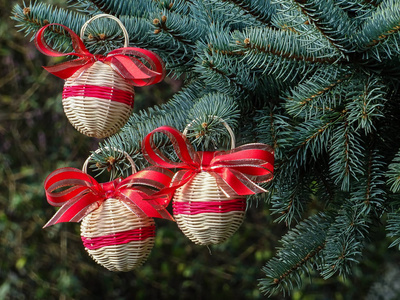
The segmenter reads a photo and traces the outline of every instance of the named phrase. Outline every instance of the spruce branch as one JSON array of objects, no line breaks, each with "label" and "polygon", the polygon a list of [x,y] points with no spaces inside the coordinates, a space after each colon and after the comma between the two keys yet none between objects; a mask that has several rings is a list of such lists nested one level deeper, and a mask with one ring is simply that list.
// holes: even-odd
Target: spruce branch
[{"label": "spruce branch", "polygon": [[[120,132],[106,139],[99,145],[100,153],[107,153],[107,149],[119,149],[129,154],[135,162],[138,169],[142,169],[148,165],[141,152],[141,142],[146,135],[151,131],[156,128],[163,125],[168,125],[176,128],[182,131],[188,122],[188,113],[192,108],[197,99],[202,97],[206,92],[201,84],[193,82],[174,95],[172,99],[167,103],[152,107],[147,110],[142,110],[136,114],[132,114],[127,122]],[[100,163],[104,162],[104,156],[103,159],[95,162],[99,163],[97,171],[108,167]],[[165,143],[165,140],[161,140],[156,143]]]},{"label": "spruce branch", "polygon": [[176,46],[181,44],[185,46],[186,51],[193,50],[196,46],[196,42],[200,39],[204,37],[207,32],[207,29],[205,24],[189,15],[189,16],[182,14],[176,13],[165,10],[162,12],[154,12],[151,16],[153,19],[153,24],[155,28],[154,32],[156,36],[160,43],[164,45],[169,41],[174,40]]},{"label": "spruce branch", "polygon": [[372,5],[376,7],[377,7],[381,4],[383,0],[363,0],[360,2]]},{"label": "spruce branch", "polygon": [[[39,2],[23,8],[16,4],[13,9],[13,18],[18,22],[17,26],[27,34],[33,34],[32,39],[34,38],[34,34],[43,26],[50,23],[59,23],[69,28],[78,34],[82,26],[90,17],[79,13],[59,8]],[[85,44],[90,52],[105,54],[112,50],[123,46],[124,40],[119,25],[115,22],[103,18],[90,25],[85,33]],[[150,39],[149,32],[150,25],[146,19],[125,16],[120,18],[121,21],[127,29],[129,36],[129,43],[136,46],[155,50],[154,40]],[[72,52],[72,48],[70,36],[61,27],[51,27],[46,31],[49,44],[53,42],[53,47],[58,50],[64,52]],[[168,57],[170,61],[178,59],[169,55],[164,55],[164,52],[155,51],[163,57]]]},{"label": "spruce branch", "polygon": [[371,218],[374,217],[380,218],[386,209],[385,204],[386,197],[384,175],[383,170],[385,165],[383,156],[375,149],[368,147],[366,151],[364,163],[365,174],[359,177],[359,181],[354,185],[350,194],[351,200],[354,207],[357,208],[359,215],[369,215]]},{"label": "spruce branch", "polygon": [[152,20],[153,33],[151,34],[151,38],[154,42],[155,47],[164,51],[166,55],[162,56],[166,63],[168,68],[176,72],[176,77],[180,76],[183,72],[190,73],[190,68],[195,64],[195,54],[196,44],[198,40],[203,38],[207,30],[205,25],[201,22],[191,17],[186,15],[164,10],[163,12],[154,12],[150,17]]},{"label": "spruce branch", "polygon": [[[20,28],[19,31],[24,31],[26,35],[32,34],[31,40],[34,40],[34,35],[42,26],[52,23],[59,23],[68,27],[77,33],[86,20],[85,16],[76,12],[70,12],[64,9],[55,7],[39,2],[35,2],[26,7],[25,2],[22,8],[18,3],[13,7],[12,14],[13,14],[12,18],[19,23],[15,26]],[[64,44],[66,41],[70,41],[69,35],[63,30],[53,29],[53,34],[49,37],[55,41],[55,46]]]},{"label": "spruce branch", "polygon": [[211,54],[211,53],[220,54],[228,56],[237,57],[244,56],[246,52],[242,51],[226,50],[222,50],[218,49],[212,44],[209,43],[208,46],[208,53]]},{"label": "spruce branch", "polygon": [[121,152],[119,148],[114,148],[107,146],[102,149],[92,153],[89,162],[88,173],[90,169],[95,173],[95,177],[97,177],[104,173],[111,179],[115,179],[121,176],[126,177],[132,174],[132,165],[128,160],[123,152]]},{"label": "spruce branch", "polygon": [[190,14],[194,5],[192,1],[186,0],[157,0],[153,1],[156,2],[159,9],[177,13],[179,14],[186,15]]},{"label": "spruce branch", "polygon": [[[276,13],[272,17],[271,21],[274,27],[281,29],[285,31],[289,30],[293,33],[300,35],[305,35],[303,34],[312,35],[320,35],[314,27],[310,25],[308,18],[301,12],[298,6],[295,2],[291,1],[281,0],[274,0],[273,3],[275,7]],[[326,46],[331,48],[331,45],[325,40],[322,42],[326,42]]]},{"label": "spruce branch", "polygon": [[91,1],[81,0],[67,0],[67,4],[70,9],[71,7],[71,10],[75,10],[81,13],[89,15],[94,15],[98,13],[99,13],[103,12],[97,8]]},{"label": "spruce branch", "polygon": [[[86,6],[101,12],[108,14],[113,15],[119,18],[122,16],[138,17],[143,18],[149,18],[149,15],[157,10],[160,6],[164,6],[169,9],[169,3],[166,5],[161,5],[161,3],[156,3],[156,1],[138,0],[126,0],[122,1],[106,0],[71,0],[68,2],[82,2],[78,7]],[[182,5],[182,1],[175,1],[175,3]],[[89,9],[84,10],[88,13],[90,13]]]},{"label": "spruce branch", "polygon": [[336,1],[335,1],[339,7],[345,11],[356,23],[357,28],[364,18],[368,17],[375,8],[377,5],[377,3],[373,1],[355,0],[351,1],[343,0],[338,0]]},{"label": "spruce branch", "polygon": [[389,166],[388,165],[388,170],[386,174],[387,180],[387,184],[390,185],[390,190],[394,193],[399,193],[400,191],[400,150],[399,150]]},{"label": "spruce branch", "polygon": [[298,131],[294,132],[294,136],[293,138],[295,147],[289,151],[291,159],[296,162],[299,166],[303,166],[307,162],[309,157],[315,160],[324,152],[327,150],[327,146],[332,136],[332,131],[335,124],[339,119],[336,114],[324,115],[320,120],[316,119],[308,120],[298,125]]},{"label": "spruce branch", "polygon": [[393,239],[389,247],[394,247],[396,246],[400,248],[400,215],[399,211],[395,211],[397,212],[392,212],[388,214],[388,218],[386,228],[387,233],[386,233],[388,237]]},{"label": "spruce branch", "polygon": [[[141,16],[141,14],[137,14],[137,11],[139,11],[140,3],[141,5],[142,1],[134,1],[130,0],[120,1],[98,0],[90,0],[86,1],[89,2],[95,7],[102,12],[107,14],[116,15],[114,16],[119,17],[122,15],[137,16]],[[146,11],[142,9],[142,13]],[[136,3],[136,8],[135,6]]]},{"label": "spruce branch", "polygon": [[325,202],[328,205],[334,201],[336,197],[337,193],[335,189],[335,185],[331,180],[328,169],[324,163],[315,163],[314,168],[316,177],[315,190],[313,197],[319,201],[317,202],[321,202],[321,200],[325,200]]},{"label": "spruce branch", "polygon": [[218,23],[214,24],[210,24],[208,32],[206,38],[207,44],[207,48],[203,51],[206,51],[211,56],[214,54],[212,53],[235,57],[239,57],[244,55],[244,52],[237,51],[232,43],[231,31]]},{"label": "spruce branch", "polygon": [[260,70],[267,74],[275,76],[277,78],[287,80],[294,80],[299,73],[305,76],[317,66],[326,65],[336,62],[339,58],[333,50],[325,47],[320,48],[321,45],[315,43],[311,38],[300,36],[289,31],[278,30],[273,30],[269,28],[247,28],[242,32],[236,31],[232,34],[233,38],[236,42],[236,48],[238,52],[246,52],[243,60],[248,64],[251,69]]},{"label": "spruce branch", "polygon": [[351,179],[355,179],[360,175],[364,174],[365,170],[362,163],[362,159],[364,156],[364,150],[363,141],[361,138],[359,133],[350,125],[346,115],[343,115],[340,125],[337,126],[332,138],[332,142],[330,146],[330,172],[334,179],[336,184],[341,184],[341,190],[346,191],[350,190]]},{"label": "spruce branch", "polygon": [[[383,114],[382,111],[386,101],[386,91],[387,87],[382,83],[381,78],[372,75],[371,77],[361,78],[359,82],[360,86],[347,94],[347,99],[348,103],[345,108],[348,112],[348,119],[351,120],[349,124],[357,124],[356,130],[363,129],[366,135],[376,130],[374,123],[375,124],[379,118],[383,118]],[[352,87],[355,87],[357,83],[357,78],[353,78]]]},{"label": "spruce branch", "polygon": [[271,199],[271,205],[272,203],[271,211],[272,215],[277,216],[275,222],[279,223],[284,222],[289,228],[293,223],[297,223],[302,217],[302,215],[306,208],[306,204],[310,199],[311,191],[303,187],[309,186],[308,178],[306,178],[300,174],[295,174],[289,178],[281,173],[275,175],[274,184],[273,186],[279,186],[280,188],[273,192]]},{"label": "spruce branch", "polygon": [[359,181],[354,183],[349,197],[345,197],[335,221],[332,225],[328,232],[326,246],[323,252],[325,263],[321,273],[324,278],[328,278],[337,273],[341,275],[346,276],[351,273],[351,267],[354,263],[358,263],[365,245],[365,240],[373,223],[373,220],[381,217],[385,209],[384,204],[386,199],[383,179],[384,175],[383,170],[383,156],[379,154],[376,149],[370,148],[366,151],[366,158],[363,160],[365,172],[364,176],[359,176]]},{"label": "spruce branch", "polygon": [[[332,137],[334,126],[337,119],[326,117],[319,119],[306,121],[296,126],[297,131],[292,131],[293,127],[283,134],[291,137],[291,142],[288,146],[281,150],[281,158],[277,160],[277,169],[275,176],[274,184],[278,187],[276,192],[274,191],[272,198],[272,210],[278,217],[275,221],[290,224],[294,221],[301,219],[303,213],[307,208],[306,204],[314,197],[315,192],[318,188],[314,186],[319,177],[316,177],[317,171],[314,167],[326,159],[327,145]],[[294,149],[293,145],[298,145]]]},{"label": "spruce branch", "polygon": [[[104,13],[118,16],[118,15],[113,9],[111,6],[113,2],[100,0],[90,0],[89,2],[100,11],[101,11]],[[129,3],[131,1],[122,1],[125,3]]]},{"label": "spruce branch", "polygon": [[205,95],[198,100],[189,112],[187,119],[192,121],[188,132],[187,137],[191,139],[192,144],[198,149],[214,151],[222,149],[224,150],[229,149],[232,145],[232,141],[227,130],[222,124],[221,120],[223,120],[233,128],[238,128],[238,120],[240,113],[235,99],[219,92],[213,92]]},{"label": "spruce branch", "polygon": [[276,160],[278,161],[284,159],[285,149],[292,147],[293,140],[293,136],[290,129],[291,128],[290,119],[280,110],[275,106],[271,107],[267,107],[257,112],[255,119],[259,125],[255,129],[256,135],[259,141],[266,144],[273,146]]},{"label": "spruce branch", "polygon": [[312,259],[319,255],[325,244],[325,238],[326,230],[331,222],[330,217],[324,214],[314,215],[303,221],[283,236],[281,241],[282,245],[274,258],[268,261],[262,270],[265,274],[266,278],[260,279],[259,287],[262,293],[270,296],[279,292],[289,292],[294,288],[294,284],[298,287],[302,285],[301,276],[303,273],[308,274]]},{"label": "spruce branch", "polygon": [[322,63],[320,62],[331,63],[335,61],[332,59],[327,59],[329,60],[319,58],[309,57],[302,56],[296,55],[290,52],[286,52],[276,49],[274,49],[272,45],[268,44],[266,47],[260,46],[252,42],[250,38],[246,38],[242,41],[238,41],[237,44],[240,45],[244,45],[244,49],[248,51],[247,52],[251,51],[256,52],[260,52],[265,54],[269,54],[287,59],[291,59],[295,61],[300,61],[317,62]]},{"label": "spruce branch", "polygon": [[296,86],[292,87],[285,95],[285,106],[288,113],[296,117],[307,119],[322,115],[326,112],[334,112],[341,103],[342,101],[342,83],[349,80],[352,75],[352,71],[348,68],[342,68],[335,66],[329,66],[323,69],[318,70],[307,79],[301,82]]},{"label": "spruce branch", "polygon": [[[150,108],[146,111],[142,111],[131,116],[127,124],[123,127],[119,133],[108,138],[100,144],[101,153],[106,153],[108,148],[119,149],[126,152],[134,159],[139,170],[145,167],[149,164],[144,159],[141,152],[141,142],[146,135],[155,128],[165,125],[174,127],[181,131],[190,123],[194,120],[194,131],[190,131],[189,136],[194,146],[199,148],[218,147],[222,147],[228,150],[231,140],[226,130],[218,120],[221,118],[226,121],[233,130],[237,127],[238,112],[236,101],[232,98],[226,95],[219,93],[211,93],[204,91],[198,84],[193,83],[177,94],[168,102],[164,104]],[[174,158],[174,152],[166,138],[155,138],[155,144],[166,153]],[[107,165],[102,164],[97,167],[105,169]],[[221,103],[216,106],[215,103]]]},{"label": "spruce branch", "polygon": [[333,0],[293,0],[298,4],[302,11],[309,19],[312,23],[331,44],[339,51],[344,53],[348,53],[354,51],[354,42],[352,41],[352,37],[354,30],[351,21],[345,12],[335,4]]},{"label": "spruce branch", "polygon": [[[272,76],[266,76],[259,70],[253,70],[246,64],[241,63],[244,52],[237,51],[236,47],[232,42],[232,37],[230,32],[218,25],[212,25],[207,36],[208,43],[198,43],[197,58],[198,62],[194,68],[196,72],[210,88],[245,99],[250,99],[249,94],[254,96],[253,99],[257,100],[256,96],[257,92],[263,90],[262,88],[268,86],[272,93],[274,88],[278,90],[282,84]],[[262,93],[263,100],[265,102],[265,93]],[[249,105],[253,106],[256,102],[254,101]],[[244,101],[242,104],[246,105]]]},{"label": "spruce branch", "polygon": [[384,163],[384,157],[375,149],[369,147],[366,157],[366,173],[364,177],[361,177],[360,183],[351,194],[352,198],[356,205],[361,207],[361,214],[372,214],[380,218],[386,209],[385,203],[387,199],[385,185],[383,168],[386,168],[386,163]]},{"label": "spruce branch", "polygon": [[336,61],[336,58],[324,58],[305,55],[298,55],[293,53],[291,48],[288,52],[283,49],[278,49],[273,46],[278,44],[272,43],[265,46],[253,41],[253,39],[247,37],[241,40],[237,40],[237,45],[244,46],[242,51],[258,53],[263,53],[267,55],[272,55],[295,61],[302,61],[314,63],[323,63],[330,64]]},{"label": "spruce branch", "polygon": [[[196,70],[201,74],[201,78],[205,81],[205,83],[214,89],[219,90],[225,93],[232,95],[236,94],[241,93],[245,90],[245,86],[240,82],[238,81],[239,79],[237,75],[234,71],[236,68],[231,64],[223,64],[219,63],[216,66],[214,59],[221,59],[217,55],[213,55],[211,60],[209,56],[206,56],[207,59],[203,60],[201,64],[196,66]],[[205,72],[199,72],[200,69],[205,69]]]},{"label": "spruce branch", "polygon": [[386,57],[395,57],[399,55],[399,44],[398,39],[400,28],[400,3],[395,0],[389,0],[381,3],[371,15],[362,25],[362,27],[356,37],[359,51],[362,51],[365,59],[372,58],[381,61]]},{"label": "spruce branch", "polygon": [[321,254],[324,259],[324,264],[321,271],[323,278],[327,279],[338,273],[339,275],[346,276],[351,274],[352,264],[357,263],[364,247],[364,240],[369,231],[371,220],[369,216],[364,212],[362,207],[354,205],[352,198],[347,198],[343,204],[342,208],[338,213],[334,221],[327,232],[325,248]]},{"label": "spruce branch", "polygon": [[231,3],[238,7],[246,14],[248,14],[256,20],[258,21],[265,26],[269,26],[271,25],[270,21],[273,10],[271,6],[268,1],[264,1],[236,0],[222,0],[222,3]]}]

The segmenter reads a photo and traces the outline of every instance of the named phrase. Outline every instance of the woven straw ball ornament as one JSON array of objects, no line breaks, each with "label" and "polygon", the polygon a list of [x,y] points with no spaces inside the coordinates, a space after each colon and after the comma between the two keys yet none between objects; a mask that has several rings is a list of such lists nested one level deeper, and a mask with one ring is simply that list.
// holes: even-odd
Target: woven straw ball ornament
[{"label": "woven straw ball ornament", "polygon": [[[77,59],[49,67],[44,68],[53,74],[66,80],[62,96],[62,101],[65,114],[72,125],[80,132],[90,137],[103,138],[116,133],[124,126],[132,112],[134,103],[134,86],[142,86],[154,84],[159,82],[165,77],[165,67],[161,59],[151,51],[139,48],[128,47],[129,37],[125,27],[119,19],[113,16],[105,14],[99,14],[88,20],[82,27],[79,38],[71,29],[59,24],[49,24],[41,28],[38,32],[35,39],[37,48],[43,53],[50,56],[62,56],[71,55],[78,56]],[[111,51],[107,56],[91,54],[86,48],[82,41],[87,27],[93,21],[103,17],[115,20],[121,28],[125,39],[124,47]],[[44,35],[45,29],[51,29],[53,25],[61,26],[71,36],[74,53],[62,53],[55,50],[45,41]]]},{"label": "woven straw ball ornament", "polygon": [[[272,179],[274,158],[273,151],[268,145],[258,143],[244,145],[235,149],[235,139],[232,131],[226,122],[221,120],[230,133],[232,141],[232,149],[228,151],[195,151],[186,138],[185,134],[188,126],[183,134],[171,127],[165,126],[156,129],[144,138],[142,149],[145,157],[152,164],[166,168],[176,168],[180,169],[173,177],[170,188],[175,189],[173,197],[173,214],[179,228],[190,240],[197,244],[204,245],[219,244],[225,241],[237,231],[244,219],[246,206],[246,196],[266,191],[255,183],[268,181]],[[161,132],[166,134],[174,146],[175,151],[181,162],[172,162],[157,149],[152,137],[155,132]]]},{"label": "woven straw ball ornament", "polygon": [[142,265],[147,259],[154,245],[155,233],[155,224],[153,218],[148,217],[144,214],[135,215],[116,198],[109,198],[96,210],[84,218],[81,223],[81,238],[86,251],[96,262],[111,271],[121,271],[126,272],[134,269]]},{"label": "woven straw ball ornament", "polygon": [[[169,202],[170,198],[166,197],[157,198],[152,196],[155,192],[168,186],[172,177],[172,173],[161,169],[151,168],[145,171],[136,172],[132,159],[127,154],[126,156],[132,165],[132,169],[134,174],[124,179],[120,178],[113,181],[101,184],[97,183],[94,178],[85,173],[90,156],[86,161],[82,171],[72,168],[63,168],[55,171],[49,175],[45,182],[45,188],[48,201],[52,206],[62,206],[45,226],[46,227],[62,222],[81,222],[81,238],[86,251],[96,262],[111,271],[119,271],[126,272],[141,266],[147,259],[154,245],[155,233],[155,223],[153,217],[173,219],[165,209]],[[72,186],[68,189],[60,192],[55,190],[67,186]]]},{"label": "woven straw ball ornament", "polygon": [[242,223],[245,217],[246,201],[244,197],[236,196],[228,196],[223,192],[224,182],[219,182],[211,175],[207,172],[202,172],[197,174],[187,183],[176,190],[173,199],[173,213],[177,224],[181,231],[192,241],[197,244],[202,245],[220,244],[224,242],[236,232]]}]

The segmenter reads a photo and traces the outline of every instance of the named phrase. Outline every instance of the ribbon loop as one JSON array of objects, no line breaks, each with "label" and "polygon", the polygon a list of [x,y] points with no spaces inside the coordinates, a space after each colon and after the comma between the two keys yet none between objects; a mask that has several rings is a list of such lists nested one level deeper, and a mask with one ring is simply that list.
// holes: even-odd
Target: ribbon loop
[{"label": "ribbon loop", "polygon": [[160,196],[154,196],[157,192],[169,186],[173,175],[172,171],[154,167],[149,168],[138,172],[124,179],[119,178],[110,182],[100,184],[91,176],[78,169],[72,168],[61,168],[51,173],[47,178],[44,185],[48,202],[51,206],[62,206],[44,227],[47,227],[62,222],[79,222],[86,216],[96,209],[106,200],[110,198],[117,198],[131,211],[135,214],[143,213],[150,217],[162,218],[173,220],[173,219],[166,209],[171,199],[171,194],[164,194]]},{"label": "ribbon loop", "polygon": [[[90,53],[79,36],[69,28],[61,24],[53,23],[44,26],[38,31],[35,37],[35,44],[39,51],[48,56],[57,57],[69,55],[79,57],[73,60],[65,62],[52,66],[43,67],[50,73],[63,79],[67,79],[79,70],[83,72],[97,61],[105,63],[109,65],[123,78],[135,86],[145,86],[155,84],[163,80],[165,76],[165,67],[164,63],[158,55],[151,51],[144,49],[133,47],[125,47],[116,49],[112,51],[106,56],[96,54],[96,55]],[[70,35],[74,52],[64,53],[57,50],[47,43],[44,36],[44,32],[51,26],[60,26]]]},{"label": "ribbon loop", "polygon": [[[169,126],[161,126],[148,134],[144,139],[142,145],[142,151],[144,156],[151,164],[166,168],[178,168],[197,169],[200,165],[200,158],[198,154],[183,134],[174,128]],[[165,134],[169,139],[172,143],[175,151],[181,161],[182,162],[174,162],[169,159],[159,151],[154,142],[152,138],[156,132],[160,132]]]},{"label": "ribbon loop", "polygon": [[[169,126],[162,126],[149,133],[144,139],[142,145],[142,151],[145,157],[151,164],[165,168],[174,168],[183,169],[176,173],[170,187],[164,191],[171,192],[189,181],[199,172],[208,172],[218,180],[222,180],[229,186],[230,190],[223,192],[229,196],[243,196],[267,191],[256,184],[272,180],[274,167],[274,153],[273,148],[265,144],[258,143],[248,144],[226,151],[200,151],[196,152],[183,134],[174,128]],[[175,151],[181,162],[174,162],[168,159],[156,146],[152,136],[157,132],[165,133],[172,143]]]}]

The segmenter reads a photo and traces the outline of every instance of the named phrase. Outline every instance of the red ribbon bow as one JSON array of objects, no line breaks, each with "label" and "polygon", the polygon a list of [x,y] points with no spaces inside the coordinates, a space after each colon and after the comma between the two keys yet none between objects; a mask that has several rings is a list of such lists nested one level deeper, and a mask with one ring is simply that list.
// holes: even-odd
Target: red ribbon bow
[{"label": "red ribbon bow", "polygon": [[[156,192],[169,186],[173,174],[171,171],[159,168],[151,167],[138,172],[124,179],[120,178],[110,182],[99,184],[94,178],[78,169],[66,167],[57,170],[51,173],[45,180],[44,186],[48,203],[53,206],[62,206],[44,227],[47,227],[62,222],[79,222],[86,216],[98,208],[103,202],[109,198],[117,198],[130,210],[137,215],[143,212],[150,217],[162,218],[173,220],[173,219],[166,209],[172,196],[165,194],[155,197],[153,196]],[[55,191],[65,187],[70,187],[61,191]]]},{"label": "red ribbon bow", "polygon": [[[167,126],[162,126],[149,133],[144,139],[142,145],[142,151],[145,157],[151,164],[167,168],[177,168],[184,169],[177,172],[169,189],[164,189],[163,192],[171,192],[186,183],[198,173],[204,171],[208,172],[218,180],[222,180],[228,185],[228,190],[222,190],[229,197],[237,195],[241,196],[259,193],[267,191],[255,183],[267,182],[273,178],[274,151],[269,145],[259,143],[247,144],[228,151],[200,151],[196,152],[183,134],[174,128]],[[182,162],[174,162],[170,160],[158,150],[152,138],[153,134],[157,132],[161,132],[167,135],[174,147],[176,153]]]},{"label": "red ribbon bow", "polygon": [[[84,71],[97,61],[100,61],[109,65],[124,78],[129,81],[132,85],[139,86],[144,86],[154,84],[160,82],[165,76],[165,67],[163,62],[159,56],[151,51],[139,48],[131,47],[127,47],[119,48],[110,52],[107,56],[99,55],[94,55],[89,52],[80,38],[76,33],[69,28],[61,24],[53,23],[42,27],[37,33],[35,38],[36,48],[46,55],[55,57],[71,55],[79,57],[77,59],[44,68],[51,73],[63,79],[67,79],[79,70]],[[70,35],[72,40],[72,45],[75,52],[65,53],[60,52],[54,49],[45,41],[44,32],[48,27],[54,25],[62,26]],[[128,56],[133,55],[144,59],[150,65],[151,70],[137,58]]]}]

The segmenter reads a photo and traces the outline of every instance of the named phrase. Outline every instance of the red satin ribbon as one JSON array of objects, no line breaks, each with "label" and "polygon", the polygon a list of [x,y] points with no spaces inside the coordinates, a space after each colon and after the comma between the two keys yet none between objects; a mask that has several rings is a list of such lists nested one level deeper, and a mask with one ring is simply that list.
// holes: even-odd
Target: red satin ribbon
[{"label": "red satin ribbon", "polygon": [[153,196],[156,192],[169,186],[173,174],[171,171],[155,167],[151,167],[138,172],[124,179],[120,178],[113,181],[101,184],[97,182],[94,178],[78,169],[66,167],[57,170],[51,173],[45,180],[44,186],[48,203],[54,206],[62,206],[44,227],[47,227],[62,222],[79,222],[86,216],[99,207],[103,202],[109,198],[117,198],[130,210],[136,214],[144,213],[150,217],[162,218],[173,220],[173,219],[166,209],[171,199],[171,195],[165,193],[161,196]]},{"label": "red satin ribbon", "polygon": [[116,232],[112,234],[103,236],[90,237],[86,237],[82,236],[81,237],[84,247],[90,250],[93,250],[109,246],[119,245],[128,243],[134,241],[143,241],[149,238],[155,237],[155,225],[150,226],[142,227],[131,230],[120,232]]},{"label": "red satin ribbon", "polygon": [[180,214],[189,215],[194,215],[208,213],[224,214],[225,213],[240,211],[245,211],[246,207],[246,201],[243,197],[239,199],[236,199],[220,201],[192,201],[188,202],[184,201],[173,201],[173,212],[175,216]]},{"label": "red satin ribbon", "polygon": [[94,97],[99,99],[108,100],[112,99],[114,101],[133,107],[134,99],[134,94],[130,92],[104,86],[91,85],[85,84],[87,85],[80,85],[64,86],[62,97],[64,99],[71,97]]},{"label": "red satin ribbon", "polygon": [[[76,33],[69,28],[60,24],[55,23],[46,25],[39,30],[35,37],[36,48],[46,55],[55,57],[71,55],[79,57],[71,61],[61,63],[54,66],[44,67],[49,72],[63,79],[67,79],[79,70],[84,71],[97,61],[100,61],[109,65],[124,78],[129,81],[132,85],[139,86],[144,86],[154,84],[162,81],[165,76],[165,67],[163,62],[159,56],[153,52],[148,50],[134,47],[127,47],[119,48],[110,52],[107,56],[99,55],[94,55],[89,52],[80,38]],[[57,25],[62,27],[70,34],[73,48],[75,52],[65,53],[57,51],[45,41],[44,33],[47,28],[53,25]],[[149,68],[136,57],[142,58],[149,64]],[[132,57],[128,55],[137,56]]]},{"label": "red satin ribbon", "polygon": [[[149,133],[144,139],[142,145],[142,151],[145,157],[151,164],[166,168],[177,168],[182,169],[175,174],[174,180],[169,188],[162,191],[171,193],[177,188],[188,182],[196,174],[203,171],[208,172],[218,180],[222,180],[227,184],[227,188],[223,188],[223,192],[230,197],[238,195],[242,196],[265,192],[267,191],[256,184],[266,182],[273,178],[274,160],[274,154],[273,150],[270,146],[259,143],[247,144],[228,151],[200,151],[196,152],[184,135],[173,127],[166,126],[162,126]],[[170,160],[158,150],[152,138],[155,132],[160,132],[166,134],[171,141],[178,156],[181,162],[174,162]]]}]

